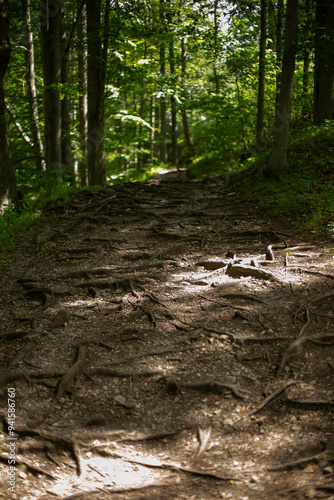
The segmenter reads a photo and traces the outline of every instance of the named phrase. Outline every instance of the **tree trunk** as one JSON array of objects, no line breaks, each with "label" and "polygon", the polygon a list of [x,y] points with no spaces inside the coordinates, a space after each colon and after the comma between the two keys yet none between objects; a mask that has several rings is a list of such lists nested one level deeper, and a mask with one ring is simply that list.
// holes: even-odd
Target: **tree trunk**
[{"label": "tree trunk", "polygon": [[[106,68],[107,44],[107,37],[104,35],[104,45],[102,50],[101,17],[101,0],[87,0],[87,31],[88,53],[88,142],[87,146],[88,172],[88,177],[89,185],[98,185],[102,186],[106,185],[105,154],[105,128],[104,99]],[[105,28],[108,28],[109,17],[110,1],[107,0],[105,14]]]},{"label": "tree trunk", "polygon": [[310,66],[310,53],[308,49],[306,49],[303,54],[303,78],[302,82],[303,96],[303,117],[306,118],[308,114],[309,108],[309,88]]},{"label": "tree trunk", "polygon": [[154,167],[155,151],[155,125],[156,127],[155,120],[155,105],[156,107],[155,100],[155,94],[153,94],[151,98],[151,112],[150,123],[151,127],[150,140],[150,164],[152,169]]},{"label": "tree trunk", "polygon": [[299,0],[287,0],[286,25],[286,32],[283,57],[282,70],[282,78],[275,123],[273,142],[267,173],[271,175],[275,175],[284,172],[287,167],[287,157],[288,139],[290,124],[292,106],[294,83],[295,57],[298,34],[298,14]]},{"label": "tree trunk", "polygon": [[61,21],[60,25],[61,29],[61,33],[60,37],[61,41],[61,81],[63,93],[61,101],[61,128],[62,132],[61,141],[61,154],[63,167],[66,171],[66,174],[71,177],[73,182],[75,177],[70,134],[71,112],[70,100],[68,96],[69,76],[69,62],[70,56],[69,47],[67,46],[68,40],[65,23],[66,23],[66,8],[64,4],[61,8]]},{"label": "tree trunk", "polygon": [[[213,70],[215,86],[215,91],[217,98],[220,92],[220,85],[219,76],[217,68],[217,61],[220,48],[218,46],[218,31],[219,27],[218,18],[218,0],[214,0],[214,7],[213,5],[214,11],[214,57]],[[219,116],[217,112],[216,114],[215,125],[218,130],[219,124]]]},{"label": "tree trunk", "polygon": [[33,33],[31,23],[31,9],[30,0],[26,0],[25,8],[26,12],[27,40],[26,65],[26,72],[27,90],[29,102],[29,108],[31,116],[31,130],[34,146],[34,150],[36,157],[36,167],[37,171],[45,170],[45,164],[43,146],[39,124],[39,119],[37,97],[35,82],[34,53]]},{"label": "tree trunk", "polygon": [[334,119],[334,5],[332,0],[316,0],[316,27],[315,58],[314,85],[314,109],[313,118],[316,125],[323,123],[327,119]]},{"label": "tree trunk", "polygon": [[259,59],[258,89],[257,106],[257,127],[256,131],[257,143],[257,149],[261,150],[264,145],[264,111],[265,89],[265,66],[266,62],[265,59],[266,55],[267,21],[267,0],[261,0],[261,17],[260,22],[261,34],[260,38]]},{"label": "tree trunk", "polygon": [[79,39],[78,62],[78,75],[79,97],[79,129],[80,141],[81,157],[79,163],[79,174],[81,186],[87,186],[87,132],[88,128],[87,119],[87,74],[86,70],[87,62],[87,48],[86,50],[87,37],[86,8],[85,7],[79,18],[79,27],[78,31]]},{"label": "tree trunk", "polygon": [[[161,151],[161,155],[160,160],[164,163],[168,162],[167,132],[167,122],[166,111],[167,113],[166,97],[163,94],[160,99],[160,114],[161,132],[162,140]],[[166,73],[165,64],[165,43],[161,41],[160,50],[160,73],[162,81],[162,95],[165,89],[165,81],[164,81]],[[165,32],[164,24],[165,22],[165,11],[164,0],[160,0],[160,21],[162,26],[161,29],[161,33]]]},{"label": "tree trunk", "polygon": [[[174,165],[178,166],[178,152],[177,135],[178,131],[177,118],[177,113],[176,100],[174,94],[171,97],[171,106],[172,128],[171,134],[172,136],[172,161]],[[175,84],[175,62],[174,45],[174,41],[172,36],[169,45],[170,70],[172,79]]]},{"label": "tree trunk", "polygon": [[60,51],[59,47],[60,41],[59,33],[60,13],[60,9],[59,0],[40,0],[41,34],[44,83],[44,109],[45,133],[46,167],[55,171],[58,177],[61,177],[61,115],[60,94],[61,70]]},{"label": "tree trunk", "polygon": [[[182,113],[182,117],[183,131],[185,142],[186,148],[190,156],[194,156],[195,152],[194,142],[190,133],[189,123],[188,122],[188,118],[185,110],[183,108]],[[182,37],[181,44],[181,54],[182,76],[182,85],[184,97],[186,97],[186,71],[187,55],[187,51],[186,40]]]},{"label": "tree trunk", "polygon": [[[310,51],[308,46],[304,47],[302,52],[303,56],[303,72],[302,83],[303,101],[303,105],[302,109],[303,119],[307,119],[310,111],[309,106],[309,92],[310,70]],[[304,10],[305,8],[305,14],[304,14],[307,18],[312,17],[311,7],[310,0],[306,0]]]},{"label": "tree trunk", "polygon": [[5,103],[4,99],[5,81],[5,77],[10,58],[11,51],[10,42],[9,7],[8,0],[0,0],[0,166],[0,210],[11,204],[17,204],[17,196],[15,176],[10,154],[5,115]]},{"label": "tree trunk", "polygon": [[277,14],[276,37],[276,59],[278,70],[276,77],[276,112],[278,107],[278,99],[280,92],[280,88],[282,76],[282,69],[283,47],[283,34],[284,26],[283,28],[284,12],[284,0],[277,0]]}]

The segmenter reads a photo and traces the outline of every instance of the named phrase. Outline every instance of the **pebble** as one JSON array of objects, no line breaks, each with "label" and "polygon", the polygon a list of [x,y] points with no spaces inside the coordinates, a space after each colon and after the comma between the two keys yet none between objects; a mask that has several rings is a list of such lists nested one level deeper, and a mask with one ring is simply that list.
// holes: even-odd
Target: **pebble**
[{"label": "pebble", "polygon": [[252,483],[257,483],[259,481],[259,477],[255,475],[251,477],[250,480]]},{"label": "pebble", "polygon": [[224,425],[228,425],[232,426],[233,424],[233,420],[229,418],[226,418],[223,422]]},{"label": "pebble", "polygon": [[126,404],[126,398],[121,395],[118,395],[114,397],[114,401],[115,401],[120,404]]}]

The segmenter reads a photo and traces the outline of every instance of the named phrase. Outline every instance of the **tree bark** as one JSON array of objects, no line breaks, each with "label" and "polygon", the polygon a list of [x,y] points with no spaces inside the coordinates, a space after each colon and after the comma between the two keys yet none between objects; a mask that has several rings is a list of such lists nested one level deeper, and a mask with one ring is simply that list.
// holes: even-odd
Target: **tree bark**
[{"label": "tree bark", "polygon": [[274,176],[285,171],[287,167],[287,156],[288,140],[292,106],[294,83],[295,57],[298,34],[298,14],[299,0],[287,0],[286,23],[286,32],[283,57],[282,70],[282,77],[275,123],[272,149],[267,170],[267,174]]},{"label": "tree bark", "polygon": [[[178,148],[177,137],[178,133],[177,114],[177,109],[175,96],[171,94],[171,108],[172,128],[171,132],[172,140],[172,161],[174,165],[178,166]],[[175,65],[174,42],[173,37],[172,35],[169,45],[170,72],[174,82],[175,76]]]},{"label": "tree bark", "polygon": [[75,177],[70,134],[71,110],[70,100],[68,96],[69,72],[70,49],[68,46],[68,38],[66,30],[66,6],[62,4],[61,11],[61,20],[60,24],[61,32],[60,36],[61,44],[61,80],[62,88],[61,111],[61,151],[62,165],[66,172],[66,174],[70,176],[73,183]]},{"label": "tree bark", "polygon": [[10,59],[11,50],[10,41],[9,8],[8,0],[0,0],[0,166],[0,210],[13,204],[17,204],[17,193],[15,176],[10,153],[5,116],[5,78],[7,69]]},{"label": "tree bark", "polygon": [[280,92],[280,88],[282,76],[282,69],[283,47],[283,34],[284,28],[283,24],[284,16],[284,0],[277,0],[277,14],[276,37],[276,59],[278,70],[276,76],[276,112],[278,107],[278,99]]},{"label": "tree bark", "polygon": [[85,7],[79,18],[79,28],[78,33],[79,39],[78,62],[78,75],[79,97],[79,129],[80,141],[81,157],[79,161],[79,174],[81,186],[87,186],[87,138],[88,126],[87,119],[88,115],[87,98],[87,73],[86,69],[87,63],[87,51],[86,47],[87,41],[87,33],[86,10]]},{"label": "tree bark", "polygon": [[151,98],[151,110],[150,123],[151,127],[150,138],[150,163],[152,169],[154,167],[155,151],[155,133],[156,119],[155,114],[156,106],[155,99],[155,95],[154,92]]},{"label": "tree bark", "polygon": [[27,40],[26,65],[26,72],[27,90],[29,102],[29,107],[31,115],[31,130],[36,158],[36,167],[37,171],[45,170],[44,150],[41,135],[39,123],[39,118],[37,96],[35,81],[34,49],[33,34],[31,23],[31,7],[30,0],[26,0],[25,8],[26,12]]},{"label": "tree bark", "polygon": [[[160,99],[160,114],[161,132],[162,140],[161,151],[161,155],[160,160],[164,163],[168,162],[167,134],[167,118],[166,114],[167,110],[166,102],[166,98],[163,94]],[[164,81],[166,73],[165,54],[165,43],[161,41],[160,50],[160,71],[162,82],[162,95],[164,92],[165,83]],[[160,0],[160,21],[162,25],[161,32],[164,32],[165,13],[164,6],[164,0]]]},{"label": "tree bark", "polygon": [[322,123],[327,119],[334,119],[334,5],[332,0],[316,0],[316,27],[315,58],[314,85],[314,109],[313,114],[314,124],[318,125]]},{"label": "tree bark", "polygon": [[[87,28],[88,62],[88,141],[87,145],[88,177],[89,185],[98,185],[102,186],[106,185],[105,152],[105,128],[104,97],[106,70],[107,42],[107,37],[104,35],[104,45],[102,49],[102,41],[101,4],[101,0],[87,0]],[[105,30],[108,26],[109,18],[110,1],[107,0],[105,14]]]},{"label": "tree bark", "polygon": [[[187,114],[183,108],[182,113],[182,119],[183,131],[185,142],[186,148],[190,156],[194,156],[195,150],[194,143],[190,131]],[[182,70],[181,68],[182,74],[182,85],[184,97],[186,97],[186,81],[187,69],[186,71],[187,63],[187,51],[186,40],[182,37],[181,44],[181,60]]]},{"label": "tree bark", "polygon": [[267,23],[267,0],[261,0],[260,28],[261,33],[260,37],[259,58],[258,88],[257,107],[257,126],[256,131],[257,143],[257,149],[261,150],[264,145],[264,113],[265,91],[265,73],[266,55]]},{"label": "tree bark", "polygon": [[61,75],[60,44],[59,28],[60,18],[60,7],[59,0],[40,0],[40,12],[41,32],[42,52],[44,83],[44,105],[45,137],[46,167],[55,171],[58,177],[61,177],[62,160],[61,155],[61,115],[60,92]]}]

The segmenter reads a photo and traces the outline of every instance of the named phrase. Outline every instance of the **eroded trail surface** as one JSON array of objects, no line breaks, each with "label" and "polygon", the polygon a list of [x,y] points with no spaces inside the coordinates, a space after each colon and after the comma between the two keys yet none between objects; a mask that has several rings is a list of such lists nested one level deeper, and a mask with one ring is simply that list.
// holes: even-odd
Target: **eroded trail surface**
[{"label": "eroded trail surface", "polygon": [[[333,244],[308,242],[289,225],[270,220],[257,209],[243,202],[229,185],[220,178],[203,181],[157,181],[123,185],[74,195],[64,206],[48,208],[44,224],[22,238],[20,246],[9,259],[1,273],[1,414],[2,420],[0,462],[2,488],[0,498],[43,499],[211,499],[216,498],[247,499],[334,498],[333,452],[334,298]],[[14,478],[16,494],[8,490],[8,445],[11,441],[18,469]],[[11,430],[17,440],[9,440]]]}]

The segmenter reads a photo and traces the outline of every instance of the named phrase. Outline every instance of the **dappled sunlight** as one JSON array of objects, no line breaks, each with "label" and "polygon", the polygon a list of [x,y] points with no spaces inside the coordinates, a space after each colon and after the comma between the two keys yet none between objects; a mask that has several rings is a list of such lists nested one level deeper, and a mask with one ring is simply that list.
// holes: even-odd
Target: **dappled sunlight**
[{"label": "dappled sunlight", "polygon": [[[161,461],[153,455],[135,452],[135,453],[130,450],[122,450],[122,455],[117,456],[116,451],[108,451],[110,446],[112,450],[115,450],[114,442],[104,442],[103,444],[96,440],[91,443],[90,447],[95,448],[101,447],[112,457],[106,458],[92,456],[92,453],[88,451],[82,459],[81,466],[84,470],[82,478],[76,481],[71,474],[66,478],[62,477],[57,480],[53,487],[48,489],[49,493],[60,495],[62,498],[73,493],[73,486],[77,487],[80,486],[80,491],[89,493],[91,491],[109,489],[118,491],[135,489],[157,484],[170,478],[171,474],[153,467],[160,465]],[[140,465],[138,462],[147,463],[149,466]]]},{"label": "dappled sunlight", "polygon": [[[146,489],[157,499],[156,487],[164,498],[178,497],[178,490],[202,488],[202,496],[224,493],[242,497],[250,490],[258,496],[278,488],[283,476],[273,468],[321,450],[321,443],[330,431],[332,343],[332,271],[333,249],[305,243],[301,237],[282,235],[277,227],[273,231],[250,210],[238,220],[234,202],[221,187],[206,189],[206,182],[185,183],[182,194],[176,185],[143,183],[73,196],[72,213],[56,216],[56,224],[41,231],[38,250],[27,262],[23,257],[16,263],[10,300],[13,304],[1,326],[6,337],[6,323],[19,321],[25,326],[10,330],[2,356],[9,359],[8,381],[16,386],[20,407],[17,419],[18,431],[30,426],[32,443],[41,438],[50,454],[28,450],[19,455],[42,469],[43,487],[51,495],[100,495]],[[19,478],[36,493],[42,487],[29,476]],[[287,477],[305,478],[303,470],[295,469]],[[17,349],[25,359],[12,354],[16,334],[19,341]],[[273,261],[267,258],[269,246],[274,254]],[[21,256],[31,248],[27,242]],[[21,444],[26,444],[25,435],[20,435]],[[190,198],[197,210],[188,207]],[[236,219],[237,229],[229,223]],[[52,477],[43,477],[52,469]]]}]

